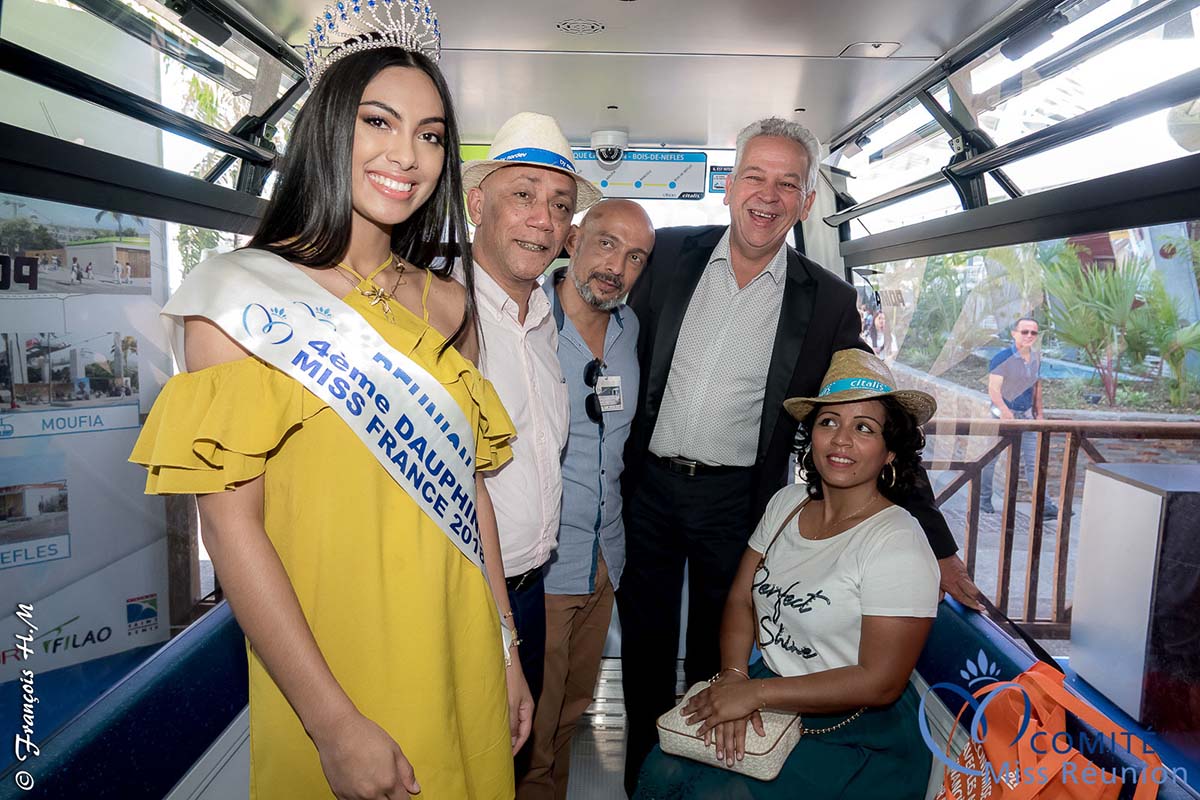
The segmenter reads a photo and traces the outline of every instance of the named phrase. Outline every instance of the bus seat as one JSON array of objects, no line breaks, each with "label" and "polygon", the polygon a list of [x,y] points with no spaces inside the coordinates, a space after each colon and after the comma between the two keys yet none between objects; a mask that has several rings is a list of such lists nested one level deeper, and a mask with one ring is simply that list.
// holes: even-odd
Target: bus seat
[{"label": "bus seat", "polygon": [[[980,654],[994,668],[987,671],[1001,681],[1012,680],[1036,661],[1018,642],[988,617],[965,608],[951,598],[945,598],[939,606],[938,616],[918,663],[913,682],[922,693],[930,686],[940,683],[951,683],[967,688],[961,673],[969,660],[979,664]],[[954,709],[953,714],[945,703],[928,700],[926,705],[932,734],[937,744],[944,748],[961,701],[948,693],[944,696]],[[1100,768],[1116,770],[1124,766],[1140,766],[1142,762],[1126,751],[1118,749],[1089,756]],[[1198,796],[1181,781],[1170,777],[1159,787],[1158,800],[1190,800]],[[942,781],[944,767],[935,759],[933,763],[928,798],[934,798]],[[1067,730],[1074,738],[1081,732],[1096,734],[1095,730],[1068,714]],[[967,733],[961,726],[954,729],[954,745],[950,750],[952,757],[957,757],[967,742]],[[1132,798],[1134,786],[1123,786],[1120,799]],[[1145,732],[1132,731],[1140,736]]]},{"label": "bus seat", "polygon": [[227,604],[223,602],[176,636],[74,718],[43,741],[36,762],[13,766],[0,777],[1,785],[12,785],[13,775],[20,766],[34,774],[37,783],[23,797],[110,799],[163,798],[246,706],[248,692],[244,637]]}]

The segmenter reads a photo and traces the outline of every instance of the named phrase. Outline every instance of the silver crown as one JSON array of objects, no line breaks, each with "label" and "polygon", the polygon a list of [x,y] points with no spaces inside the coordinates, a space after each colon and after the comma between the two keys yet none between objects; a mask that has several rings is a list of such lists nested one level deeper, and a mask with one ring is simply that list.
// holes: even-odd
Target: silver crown
[{"label": "silver crown", "polygon": [[437,17],[427,0],[339,0],[327,6],[316,19],[305,46],[305,70],[310,86],[314,87],[327,68],[346,55],[372,49],[395,47],[423,54],[436,63],[440,58],[440,33]]}]

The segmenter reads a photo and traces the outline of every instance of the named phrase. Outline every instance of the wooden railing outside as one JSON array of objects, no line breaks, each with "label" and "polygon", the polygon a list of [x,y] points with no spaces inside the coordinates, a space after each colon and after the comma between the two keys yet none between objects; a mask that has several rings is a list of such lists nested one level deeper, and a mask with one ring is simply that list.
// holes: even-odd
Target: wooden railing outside
[{"label": "wooden railing outside", "polygon": [[[994,603],[1011,616],[1010,601],[1013,590],[1012,564],[1016,526],[1021,434],[1036,433],[1036,457],[1029,518],[1028,556],[1023,585],[1017,585],[1024,602],[1017,620],[1038,637],[1067,638],[1070,632],[1070,615],[1066,594],[1073,507],[1080,449],[1096,464],[1107,461],[1094,442],[1098,440],[1200,440],[1200,423],[1038,420],[937,419],[925,425],[926,436],[986,437],[998,440],[976,460],[926,461],[925,467],[961,472],[935,496],[939,508],[964,487],[968,487],[966,519],[961,555],[972,578],[976,577],[980,527],[981,473],[984,467],[1007,452],[1009,459],[1000,524],[1000,542]],[[1048,609],[1039,609],[1039,576],[1045,531],[1046,488],[1052,449],[1052,436],[1055,456],[1061,458],[1061,487],[1057,499],[1058,514],[1054,545],[1053,585]]]}]

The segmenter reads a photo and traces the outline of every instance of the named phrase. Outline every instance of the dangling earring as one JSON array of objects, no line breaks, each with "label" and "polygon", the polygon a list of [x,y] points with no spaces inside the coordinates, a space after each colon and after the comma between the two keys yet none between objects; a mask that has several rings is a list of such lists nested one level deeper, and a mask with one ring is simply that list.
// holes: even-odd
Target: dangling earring
[{"label": "dangling earring", "polygon": [[810,453],[810,447],[804,447],[797,455],[797,473],[800,481],[806,484],[810,483],[808,472],[805,467],[805,463]]},{"label": "dangling earring", "polygon": [[[894,466],[890,461],[884,466],[884,470],[890,469],[890,473],[886,483],[887,488],[892,488],[895,486],[896,476],[896,470]],[[881,470],[880,477],[880,481],[884,481],[883,470]]]}]

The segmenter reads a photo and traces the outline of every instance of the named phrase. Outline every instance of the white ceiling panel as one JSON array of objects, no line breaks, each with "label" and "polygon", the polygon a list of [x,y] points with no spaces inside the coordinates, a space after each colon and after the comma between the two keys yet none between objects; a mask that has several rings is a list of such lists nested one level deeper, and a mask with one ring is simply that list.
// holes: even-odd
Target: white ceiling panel
[{"label": "white ceiling panel", "polygon": [[[824,141],[829,137],[836,119],[849,118],[869,104],[884,99],[892,88],[916,76],[927,64],[908,61],[765,58],[567,54],[496,54],[457,52],[442,61],[455,101],[465,142],[487,142],[503,121],[516,111],[531,110],[555,115],[571,142],[587,144],[591,130],[617,127],[629,131],[631,143],[703,147],[732,147],[739,129],[753,119],[775,115],[805,123]],[[617,105],[619,110],[607,111],[607,105]]]},{"label": "white ceiling panel", "polygon": [[[487,141],[504,119],[517,110],[539,110],[557,116],[573,142],[586,142],[590,131],[602,127],[627,127],[634,143],[728,147],[742,124],[767,114],[787,115],[806,122],[823,141],[921,72],[933,61],[1005,10],[1013,0],[800,0],[565,0],[511,0],[507,3],[434,0],[443,33],[443,67],[452,85],[466,141]],[[313,17],[325,6],[324,0],[240,0],[248,10],[289,42],[300,43]],[[890,59],[837,58],[849,45],[869,41],[898,42],[900,47]],[[555,25],[575,18],[603,24],[601,32],[584,37],[562,32]],[[604,110],[610,103],[621,107],[616,113]],[[803,114],[792,114],[797,105],[807,109]]]},{"label": "white ceiling panel", "polygon": [[[926,0],[800,0],[639,0],[630,3],[619,0],[518,0],[506,5],[446,1],[437,6],[447,48],[470,48],[600,50],[636,52],[711,53],[836,56],[851,42],[879,40],[902,42],[901,56],[935,58],[1011,4],[1005,0],[963,3]],[[565,19],[590,19],[606,25],[604,32],[589,36],[576,36],[560,32],[555,25]]]}]

